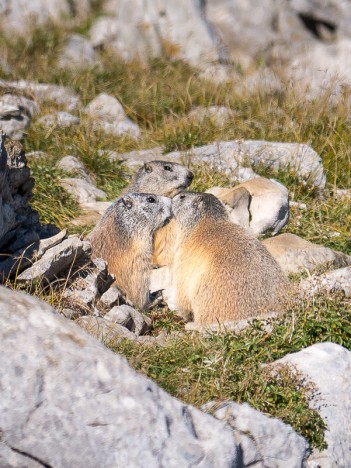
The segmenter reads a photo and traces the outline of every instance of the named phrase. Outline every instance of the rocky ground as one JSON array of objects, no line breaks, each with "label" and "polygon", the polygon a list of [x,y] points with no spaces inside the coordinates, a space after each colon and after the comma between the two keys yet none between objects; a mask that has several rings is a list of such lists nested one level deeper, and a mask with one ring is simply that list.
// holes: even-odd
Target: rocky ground
[{"label": "rocky ground", "polygon": [[[351,2],[261,2],[259,6],[241,1],[175,2],[61,1],[52,5],[36,0],[21,10],[14,0],[0,8],[2,38],[0,53],[0,186],[0,275],[3,286],[0,292],[1,349],[5,364],[1,373],[0,460],[4,466],[123,466],[128,462],[132,466],[346,466],[350,465],[349,410],[351,255],[349,70]],[[224,202],[230,218],[261,239],[302,293],[284,316],[204,326],[183,322],[168,307],[169,272],[164,268],[153,271],[152,291],[163,289],[164,304],[142,312],[125,303],[103,261],[91,259],[91,247],[85,236],[142,163],[155,158],[186,163],[196,173],[192,189],[212,192]],[[105,347],[126,356],[133,367],[157,383],[135,373],[125,361]],[[51,304],[57,313],[38,300],[10,290],[18,289]]]}]

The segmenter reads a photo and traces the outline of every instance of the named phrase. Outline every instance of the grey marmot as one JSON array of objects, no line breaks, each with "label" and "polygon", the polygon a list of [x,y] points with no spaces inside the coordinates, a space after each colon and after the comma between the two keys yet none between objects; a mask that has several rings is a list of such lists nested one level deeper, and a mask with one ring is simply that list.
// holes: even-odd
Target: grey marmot
[{"label": "grey marmot", "polygon": [[171,199],[164,197],[142,193],[132,193],[119,198],[108,208],[97,225],[88,237],[91,242],[93,256],[101,258],[108,262],[108,269],[115,277],[115,282],[125,296],[133,305],[142,309],[146,307],[149,301],[149,290],[151,263],[150,263],[153,247],[153,235],[156,230],[166,224],[171,216]]},{"label": "grey marmot", "polygon": [[157,160],[153,161],[147,162],[137,171],[131,183],[122,193],[122,195],[135,192],[150,193],[171,198],[187,188],[191,183],[194,177],[193,173],[184,166],[180,164],[172,162]]},{"label": "grey marmot", "polygon": [[230,222],[225,207],[213,194],[184,192],[172,199],[172,209],[177,227],[177,241],[172,268],[172,280],[174,288],[174,297],[172,301],[188,320],[193,313],[193,320],[198,323],[207,324],[229,320],[239,320],[272,312],[281,312],[284,306],[284,299],[289,287],[289,283],[277,262],[260,242],[241,227]]}]

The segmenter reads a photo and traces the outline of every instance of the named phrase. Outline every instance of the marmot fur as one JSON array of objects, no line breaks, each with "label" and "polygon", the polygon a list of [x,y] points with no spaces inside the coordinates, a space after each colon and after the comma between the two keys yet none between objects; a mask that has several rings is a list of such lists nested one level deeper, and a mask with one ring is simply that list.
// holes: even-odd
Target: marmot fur
[{"label": "marmot fur", "polygon": [[284,298],[289,285],[288,281],[278,264],[261,243],[241,227],[229,222],[225,206],[213,195],[204,193],[184,192],[175,197],[172,202],[172,209],[177,227],[177,242],[172,270],[172,281],[175,288],[173,302],[188,320],[193,313],[193,320],[199,323],[207,324],[229,320],[238,320],[273,312],[281,312]]},{"label": "marmot fur", "polygon": [[[172,198],[179,193],[189,187],[194,177],[193,173],[184,166],[180,164],[172,162],[155,160],[146,163],[139,169],[130,185],[125,189],[123,193],[140,192],[151,193]],[[156,232],[154,236],[154,245],[152,263],[159,266],[169,264],[173,257],[173,251],[172,247],[175,241],[175,229],[173,219],[171,222]]]},{"label": "marmot fur", "polygon": [[149,289],[152,251],[153,245],[153,235],[156,230],[166,224],[171,216],[171,202],[169,198],[157,196],[152,194],[132,193],[116,200],[107,210],[89,236],[92,246],[93,256],[101,258],[108,262],[108,269],[115,277],[115,282],[125,296],[133,305],[142,309],[146,307],[149,301]]},{"label": "marmot fur", "polygon": [[171,198],[187,188],[191,183],[194,177],[193,173],[184,166],[177,163],[165,161],[152,161],[144,164],[136,173],[131,183],[122,193],[123,194],[139,192],[144,193],[150,193]]}]

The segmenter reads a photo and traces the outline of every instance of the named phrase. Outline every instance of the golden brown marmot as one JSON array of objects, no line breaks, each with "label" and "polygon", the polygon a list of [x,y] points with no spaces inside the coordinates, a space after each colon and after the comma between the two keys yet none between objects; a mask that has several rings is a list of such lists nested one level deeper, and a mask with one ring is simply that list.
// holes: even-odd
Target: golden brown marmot
[{"label": "golden brown marmot", "polygon": [[101,258],[108,262],[108,269],[115,277],[116,284],[133,305],[142,309],[146,307],[149,301],[149,289],[152,251],[153,247],[153,235],[156,230],[166,224],[171,216],[171,199],[164,197],[142,193],[132,193],[116,200],[106,211],[97,225],[88,237],[92,245],[93,256]]},{"label": "golden brown marmot", "polygon": [[176,250],[172,267],[172,280],[174,287],[174,297],[172,301],[188,320],[193,314],[193,320],[199,323],[207,324],[229,320],[238,320],[273,312],[281,312],[283,308],[283,299],[289,287],[288,281],[278,264],[261,243],[242,228],[229,221],[224,206],[214,195],[204,193],[184,192],[172,199],[172,209],[177,228]]}]

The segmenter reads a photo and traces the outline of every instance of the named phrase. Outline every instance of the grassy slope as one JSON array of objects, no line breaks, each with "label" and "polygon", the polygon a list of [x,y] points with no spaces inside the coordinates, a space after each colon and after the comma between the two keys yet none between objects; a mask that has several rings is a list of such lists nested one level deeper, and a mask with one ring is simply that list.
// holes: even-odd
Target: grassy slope
[{"label": "grassy slope", "polygon": [[[350,188],[351,161],[350,150],[351,131],[343,107],[330,108],[326,99],[308,103],[295,97],[290,89],[278,95],[266,96],[258,91],[251,96],[236,93],[232,84],[217,85],[200,79],[196,70],[181,62],[172,62],[165,58],[154,60],[147,65],[136,62],[127,65],[103,53],[100,66],[84,72],[73,73],[60,70],[56,67],[57,52],[68,32],[51,26],[45,33],[38,31],[30,42],[15,43],[3,41],[1,45],[7,48],[12,73],[1,77],[8,79],[24,79],[68,85],[76,89],[85,105],[101,91],[116,96],[123,104],[129,117],[141,126],[143,133],[140,141],[111,137],[92,131],[83,114],[80,129],[48,130],[33,122],[24,143],[27,151],[42,150],[50,154],[47,158],[30,164],[36,183],[33,202],[45,222],[51,221],[63,227],[78,213],[78,205],[58,186],[59,173],[54,164],[64,155],[73,154],[79,157],[111,200],[117,195],[126,182],[126,174],[122,164],[109,162],[98,150],[107,149],[122,152],[162,145],[165,151],[188,148],[215,141],[239,138],[310,143],[322,156],[328,179],[328,195],[325,201],[316,201],[308,188],[300,184],[294,175],[284,172],[273,175],[289,187],[292,199],[306,203],[307,211],[292,208],[291,222],[286,229],[313,241],[350,253],[351,206],[330,196],[335,187]],[[260,366],[317,341],[332,340],[351,349],[350,304],[345,298],[322,297],[314,302],[295,305],[284,320],[272,322],[272,331],[267,333],[257,321],[241,336],[223,332],[206,338],[193,334],[174,339],[166,348],[149,348],[125,343],[113,348],[127,355],[132,365],[151,377],[172,394],[197,406],[211,399],[245,401],[262,410],[287,420],[314,445],[321,447],[323,443],[323,425],[317,415],[306,408],[313,389],[305,389],[286,371],[281,379],[272,376]],[[226,105],[235,112],[224,128],[218,128],[212,121],[191,122],[185,115],[195,105]],[[213,185],[224,185],[228,182],[222,174],[209,172],[206,168],[197,168],[194,189],[201,190]],[[154,316],[158,328],[179,328],[171,314],[163,312]],[[48,103],[41,107],[41,115],[55,110],[55,105]],[[88,23],[78,31],[85,34]]]}]

